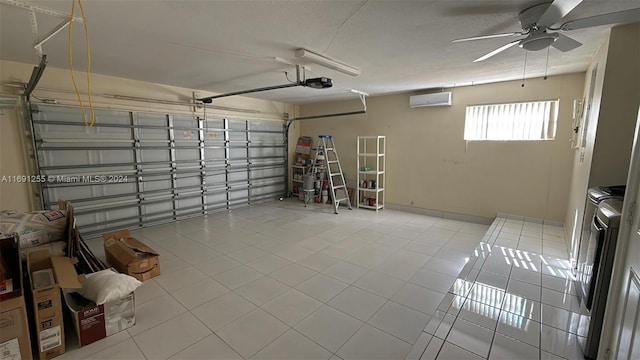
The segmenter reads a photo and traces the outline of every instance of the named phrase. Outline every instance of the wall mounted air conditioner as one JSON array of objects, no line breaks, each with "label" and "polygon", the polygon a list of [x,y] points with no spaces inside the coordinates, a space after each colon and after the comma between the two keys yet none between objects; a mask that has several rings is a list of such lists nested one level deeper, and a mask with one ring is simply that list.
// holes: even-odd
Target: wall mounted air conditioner
[{"label": "wall mounted air conditioner", "polygon": [[438,106],[452,106],[452,92],[439,92],[441,93],[426,94],[420,95],[410,96],[410,107],[413,108],[419,107]]}]

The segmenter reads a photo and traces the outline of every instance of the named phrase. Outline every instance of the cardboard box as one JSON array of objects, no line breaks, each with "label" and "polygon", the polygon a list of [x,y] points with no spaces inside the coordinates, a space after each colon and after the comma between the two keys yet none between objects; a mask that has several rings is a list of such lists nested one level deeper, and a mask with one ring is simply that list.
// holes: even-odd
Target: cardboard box
[{"label": "cardboard box", "polygon": [[128,230],[122,230],[116,232],[108,233],[103,235],[105,255],[108,262],[120,272],[132,276],[141,281],[160,275],[159,254],[154,250],[131,236]]},{"label": "cardboard box", "polygon": [[0,357],[3,359],[32,359],[30,336],[29,338],[29,326],[26,313],[25,301],[23,296],[3,300],[0,304]]},{"label": "cardboard box", "polygon": [[0,261],[2,264],[2,277],[6,283],[11,282],[11,292],[5,285],[5,290],[0,301],[0,357],[3,359],[32,359],[31,344],[29,334],[29,328],[23,291],[22,276],[22,264],[20,260],[17,239],[17,238],[0,239]]},{"label": "cardboard box", "polygon": [[[70,313],[78,340],[79,346],[84,346],[131,327],[135,324],[135,299],[134,292],[116,301],[111,301],[101,305],[96,305],[96,303],[83,297],[71,289],[63,289],[62,291],[67,311]],[[71,277],[75,276],[81,284],[84,280],[84,275],[78,275],[73,266],[75,259],[64,257],[53,257],[54,272],[57,274],[68,274],[67,276]]]},{"label": "cardboard box", "polygon": [[84,298],[77,293],[64,291],[65,302],[74,324],[74,328],[78,339],[79,346],[85,346],[103,338],[107,337],[131,327],[135,324],[135,297],[133,292],[130,294],[116,301],[108,302],[101,305],[97,305],[93,302]]},{"label": "cardboard box", "polygon": [[[50,359],[65,352],[64,325],[63,321],[60,288],[80,288],[81,286],[70,259],[65,257],[51,257],[49,249],[31,251],[27,256],[27,265],[31,288],[34,315],[32,320],[34,324],[36,348],[38,353],[36,357],[42,360]],[[38,278],[38,282],[34,282],[33,273],[40,274],[53,273],[53,279],[46,275]],[[71,268],[55,265],[61,262],[69,262]]]}]

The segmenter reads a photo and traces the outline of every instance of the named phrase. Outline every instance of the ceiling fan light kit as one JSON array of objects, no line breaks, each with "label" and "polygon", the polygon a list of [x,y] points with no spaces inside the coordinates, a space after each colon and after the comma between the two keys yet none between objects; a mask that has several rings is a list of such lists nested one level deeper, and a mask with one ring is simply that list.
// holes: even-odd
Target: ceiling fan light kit
[{"label": "ceiling fan light kit", "polygon": [[519,41],[519,47],[529,51],[537,51],[542,50],[547,48],[555,42],[559,38],[559,34],[555,33],[550,33],[542,32],[538,34],[533,34]]},{"label": "ceiling fan light kit", "polygon": [[453,40],[452,42],[461,42],[513,36],[526,36],[506,44],[473,61],[476,62],[483,61],[508,49],[517,44],[521,48],[528,51],[537,51],[549,48],[550,45],[563,52],[571,51],[583,44],[561,33],[565,31],[606,25],[631,23],[640,21],[640,8],[604,14],[568,21],[557,27],[552,27],[560,21],[584,0],[556,0],[552,2],[546,2],[529,7],[518,14],[518,19],[522,28],[522,32],[517,32],[477,36]]},{"label": "ceiling fan light kit", "polygon": [[301,48],[296,50],[295,55],[298,58],[303,58],[308,60],[312,62],[326,67],[343,73],[352,76],[358,76],[361,74],[361,70],[353,66],[349,65],[343,63],[320,54],[311,51],[306,49]]}]

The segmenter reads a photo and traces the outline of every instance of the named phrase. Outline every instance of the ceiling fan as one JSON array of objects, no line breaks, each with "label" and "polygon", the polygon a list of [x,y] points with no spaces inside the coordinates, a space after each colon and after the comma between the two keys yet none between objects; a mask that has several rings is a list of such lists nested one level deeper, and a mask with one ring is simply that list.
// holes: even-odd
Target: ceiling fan
[{"label": "ceiling fan", "polygon": [[551,46],[563,52],[572,50],[582,45],[581,43],[561,33],[561,32],[610,24],[619,24],[640,22],[640,8],[604,14],[568,21],[556,27],[553,26],[561,20],[584,0],[556,0],[552,2],[547,2],[532,6],[520,12],[518,18],[522,28],[521,32],[504,33],[471,37],[453,40],[452,42],[462,42],[502,37],[525,36],[510,42],[478,58],[474,62],[483,61],[516,45],[528,51],[536,51],[545,49]]}]

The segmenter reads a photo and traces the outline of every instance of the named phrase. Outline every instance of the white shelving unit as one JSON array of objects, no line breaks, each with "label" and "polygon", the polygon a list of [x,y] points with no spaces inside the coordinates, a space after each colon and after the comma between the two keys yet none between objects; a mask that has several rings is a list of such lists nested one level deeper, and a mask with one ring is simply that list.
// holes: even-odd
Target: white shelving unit
[{"label": "white shelving unit", "polygon": [[358,136],[357,141],[357,207],[360,208],[372,209],[377,211],[384,208],[385,200],[385,156],[386,136]]}]

